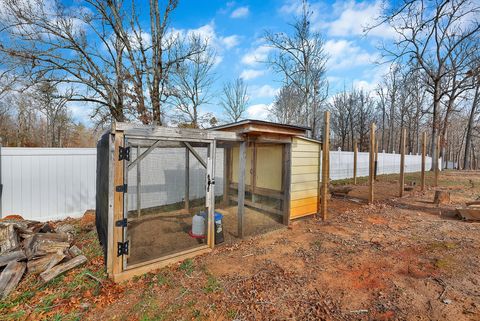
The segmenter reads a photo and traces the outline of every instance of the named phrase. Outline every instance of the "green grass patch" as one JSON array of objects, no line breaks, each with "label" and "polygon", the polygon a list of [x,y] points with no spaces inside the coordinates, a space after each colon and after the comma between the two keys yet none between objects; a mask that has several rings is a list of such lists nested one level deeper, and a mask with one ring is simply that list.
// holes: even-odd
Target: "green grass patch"
[{"label": "green grass patch", "polygon": [[195,268],[194,263],[192,259],[186,259],[180,264],[179,269],[185,272],[185,274],[190,275],[193,273],[194,269]]},{"label": "green grass patch", "polygon": [[204,292],[207,293],[211,293],[216,292],[221,290],[222,288],[221,284],[215,276],[211,275],[209,275],[207,281],[207,283],[204,288]]}]

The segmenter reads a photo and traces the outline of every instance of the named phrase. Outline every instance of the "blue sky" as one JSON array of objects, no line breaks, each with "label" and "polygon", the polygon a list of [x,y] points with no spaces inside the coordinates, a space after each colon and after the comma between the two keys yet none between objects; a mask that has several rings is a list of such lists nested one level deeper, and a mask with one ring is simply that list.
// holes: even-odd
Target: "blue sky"
[{"label": "blue sky", "polygon": [[[278,77],[269,70],[267,65],[258,62],[268,55],[268,49],[262,39],[265,30],[290,32],[290,24],[301,7],[301,1],[287,0],[267,1],[207,1],[181,0],[172,17],[171,27],[178,30],[196,32],[206,37],[215,48],[220,61],[214,69],[218,79],[214,91],[217,98],[220,94],[222,83],[240,77],[248,84],[250,101],[246,117],[251,118],[268,119],[268,105],[272,103],[275,94],[281,85]],[[382,9],[382,1],[311,1],[312,17],[312,27],[324,35],[325,41],[325,48],[330,57],[327,74],[330,84],[330,95],[334,94],[345,87],[359,87],[372,91],[388,66],[375,64],[380,60],[380,51],[376,48],[381,41],[389,42],[394,34],[387,26],[381,26],[364,35],[364,27],[372,23]],[[72,108],[73,115],[77,120],[88,123],[89,108],[76,103]],[[202,106],[203,112],[212,112],[221,117],[222,112],[216,98],[208,105]]]}]

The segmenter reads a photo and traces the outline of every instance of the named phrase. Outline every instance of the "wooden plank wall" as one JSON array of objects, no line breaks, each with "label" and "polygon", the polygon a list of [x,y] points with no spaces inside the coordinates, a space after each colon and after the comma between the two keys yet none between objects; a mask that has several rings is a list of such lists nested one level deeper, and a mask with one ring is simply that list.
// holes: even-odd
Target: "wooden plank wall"
[{"label": "wooden plank wall", "polygon": [[291,162],[292,166],[291,171],[291,189],[290,212],[290,220],[308,215],[315,214],[317,210],[318,192],[320,144],[312,141],[296,137],[293,138],[292,147]]}]

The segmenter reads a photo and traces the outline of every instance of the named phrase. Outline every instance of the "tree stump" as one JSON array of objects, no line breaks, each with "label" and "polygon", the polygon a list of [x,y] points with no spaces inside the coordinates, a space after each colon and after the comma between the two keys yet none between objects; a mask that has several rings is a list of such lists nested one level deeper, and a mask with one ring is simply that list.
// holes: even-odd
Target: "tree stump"
[{"label": "tree stump", "polygon": [[450,203],[450,193],[445,191],[435,191],[434,202],[434,204],[438,205],[442,204],[446,204]]}]

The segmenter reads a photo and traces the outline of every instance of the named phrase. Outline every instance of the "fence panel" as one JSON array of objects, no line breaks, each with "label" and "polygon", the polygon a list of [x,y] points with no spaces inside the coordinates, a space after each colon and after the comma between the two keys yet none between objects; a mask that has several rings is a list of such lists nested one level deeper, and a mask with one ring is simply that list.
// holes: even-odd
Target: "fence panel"
[{"label": "fence panel", "polygon": [[1,199],[2,205],[2,216],[17,214],[21,215],[26,219],[31,219],[44,221],[65,218],[69,216],[73,217],[82,215],[86,210],[95,208],[96,148],[2,148],[1,173],[3,188]]},{"label": "fence panel", "polygon": [[[96,148],[1,148],[1,177],[3,188],[1,199],[2,210],[1,217],[17,213],[25,218],[45,221],[80,216],[87,210],[95,208],[96,178]],[[330,151],[330,176],[331,180],[353,178],[353,152]],[[396,154],[378,153],[378,174],[399,173],[400,155]],[[369,153],[358,152],[357,177],[368,176]],[[406,172],[416,172],[421,170],[421,155],[406,155]],[[223,175],[223,162],[218,161],[216,175],[219,180],[216,186],[216,195],[220,195],[222,191]],[[191,196],[195,196],[204,186],[196,183],[203,182],[195,176],[192,168]],[[165,199],[155,193],[151,195],[155,198],[155,204],[161,204]],[[175,169],[175,162],[161,163],[171,170]],[[426,157],[426,170],[431,167],[431,157]],[[183,157],[184,151],[177,157]],[[178,178],[183,184],[183,177]],[[135,204],[132,199],[128,204]],[[224,152],[218,149],[220,155]]]}]

